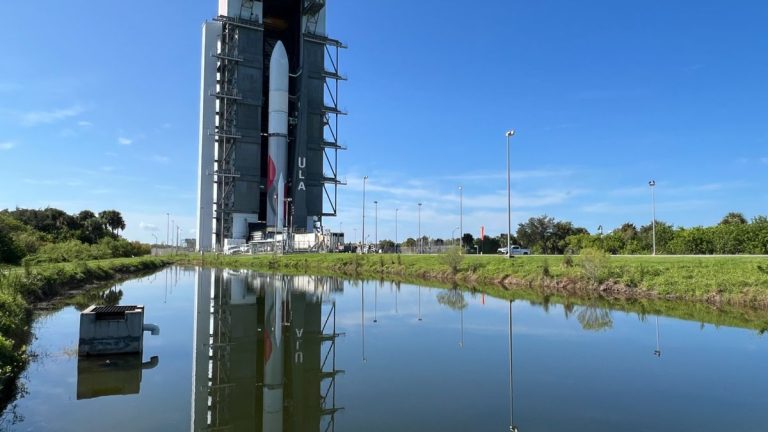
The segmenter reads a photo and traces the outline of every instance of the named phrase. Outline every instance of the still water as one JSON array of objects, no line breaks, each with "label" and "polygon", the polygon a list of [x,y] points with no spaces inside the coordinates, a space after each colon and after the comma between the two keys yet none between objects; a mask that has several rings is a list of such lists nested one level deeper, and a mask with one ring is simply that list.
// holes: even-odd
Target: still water
[{"label": "still water", "polygon": [[[287,276],[198,268],[170,268],[151,276],[126,282],[107,291],[76,299],[76,304],[38,317],[33,328],[36,336],[31,348],[36,355],[22,379],[23,395],[4,413],[2,425],[9,430],[52,431],[108,430],[113,431],[173,431],[196,430],[268,431],[509,431],[511,423],[521,431],[765,431],[768,423],[768,339],[752,330],[718,327],[664,317],[646,316],[589,307],[539,306],[520,300],[512,302],[483,295],[388,282],[358,282],[325,277]],[[110,361],[77,358],[79,310],[94,302],[146,305],[145,320],[160,326],[160,336],[144,335],[144,355]]]}]

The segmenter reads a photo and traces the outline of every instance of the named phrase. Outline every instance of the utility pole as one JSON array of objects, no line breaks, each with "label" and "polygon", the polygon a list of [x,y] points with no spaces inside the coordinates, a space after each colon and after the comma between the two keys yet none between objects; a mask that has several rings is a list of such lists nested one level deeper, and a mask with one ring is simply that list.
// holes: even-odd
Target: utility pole
[{"label": "utility pole", "polygon": [[462,250],[459,252],[463,254],[464,249],[463,246],[463,186],[459,186],[460,198],[460,223],[459,227],[460,249]]}]

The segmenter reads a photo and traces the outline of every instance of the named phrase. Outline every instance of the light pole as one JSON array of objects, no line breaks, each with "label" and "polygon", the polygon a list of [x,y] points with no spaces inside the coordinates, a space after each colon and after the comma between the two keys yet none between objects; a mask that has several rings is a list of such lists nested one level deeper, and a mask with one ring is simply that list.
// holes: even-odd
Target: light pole
[{"label": "light pole", "polygon": [[510,169],[510,138],[515,134],[515,130],[510,130],[506,132],[506,138],[507,162],[507,178],[508,212],[508,229],[507,238],[508,242],[507,247],[507,258],[511,258],[511,192]]},{"label": "light pole", "polygon": [[420,227],[420,219],[421,209],[422,203],[418,203],[418,253],[421,254],[422,252],[422,241]]},{"label": "light pole", "polygon": [[463,249],[464,251],[463,244],[463,186],[459,186],[460,198],[460,223],[459,227],[460,245],[461,252],[463,255]]},{"label": "light pole", "polygon": [[656,232],[655,201],[655,188],[656,184],[655,180],[650,180],[648,184],[651,190],[652,198],[652,218],[653,216],[652,223],[652,255],[656,255]]},{"label": "light pole", "polygon": [[169,245],[170,239],[170,213],[166,213],[167,217],[167,224],[166,241],[165,245]]},{"label": "light pole", "polygon": [[156,234],[152,233],[152,237],[153,236],[155,240],[155,244],[159,243],[158,242],[158,238]]},{"label": "light pole", "polygon": [[378,229],[378,201],[376,200],[374,201],[375,207],[375,225],[374,242],[376,246],[375,245],[377,253],[378,251],[378,235],[377,237]]},{"label": "light pole", "polygon": [[364,176],[363,181],[364,179],[363,186],[363,192],[362,215],[362,234],[361,238],[363,243],[363,253],[366,253],[365,246],[365,196],[366,184],[368,177],[369,176]]},{"label": "light pole", "polygon": [[398,216],[399,208],[396,208],[395,211],[395,253],[399,253],[398,242]]}]

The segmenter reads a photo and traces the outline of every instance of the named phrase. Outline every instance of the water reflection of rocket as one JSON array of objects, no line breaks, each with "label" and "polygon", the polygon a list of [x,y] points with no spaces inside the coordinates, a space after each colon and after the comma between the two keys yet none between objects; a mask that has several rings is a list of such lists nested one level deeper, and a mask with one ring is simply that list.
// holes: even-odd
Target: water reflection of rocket
[{"label": "water reflection of rocket", "polygon": [[333,431],[337,409],[335,401],[336,366],[335,355],[335,306],[330,293],[342,290],[343,286],[336,280],[325,278],[279,276],[240,271],[198,269],[195,324],[194,379],[192,406],[192,430],[249,430],[281,432]]},{"label": "water reflection of rocket", "polygon": [[[263,410],[263,431],[283,431],[283,366],[282,327],[283,287],[281,281],[276,281],[273,290],[267,292],[265,305],[264,350],[264,376],[263,395],[264,399]],[[282,279],[281,275],[275,278]]]},{"label": "water reflection of rocket", "polygon": [[284,203],[285,199],[287,168],[288,124],[289,80],[289,67],[287,54],[282,42],[278,41],[273,50],[270,61],[269,72],[268,129],[268,159],[267,200],[269,207],[267,214],[267,225],[275,228],[276,232],[282,231],[285,219]]}]

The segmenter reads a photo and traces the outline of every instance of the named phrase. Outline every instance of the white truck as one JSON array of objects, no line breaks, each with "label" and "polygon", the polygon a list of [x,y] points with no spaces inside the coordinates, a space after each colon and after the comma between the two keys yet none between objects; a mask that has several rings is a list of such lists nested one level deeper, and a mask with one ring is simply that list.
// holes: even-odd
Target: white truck
[{"label": "white truck", "polygon": [[[511,245],[510,250],[511,248],[511,255],[530,255],[530,249],[524,249],[517,245]],[[503,247],[498,249],[498,254],[502,255],[506,255],[507,253],[507,247]]]}]

